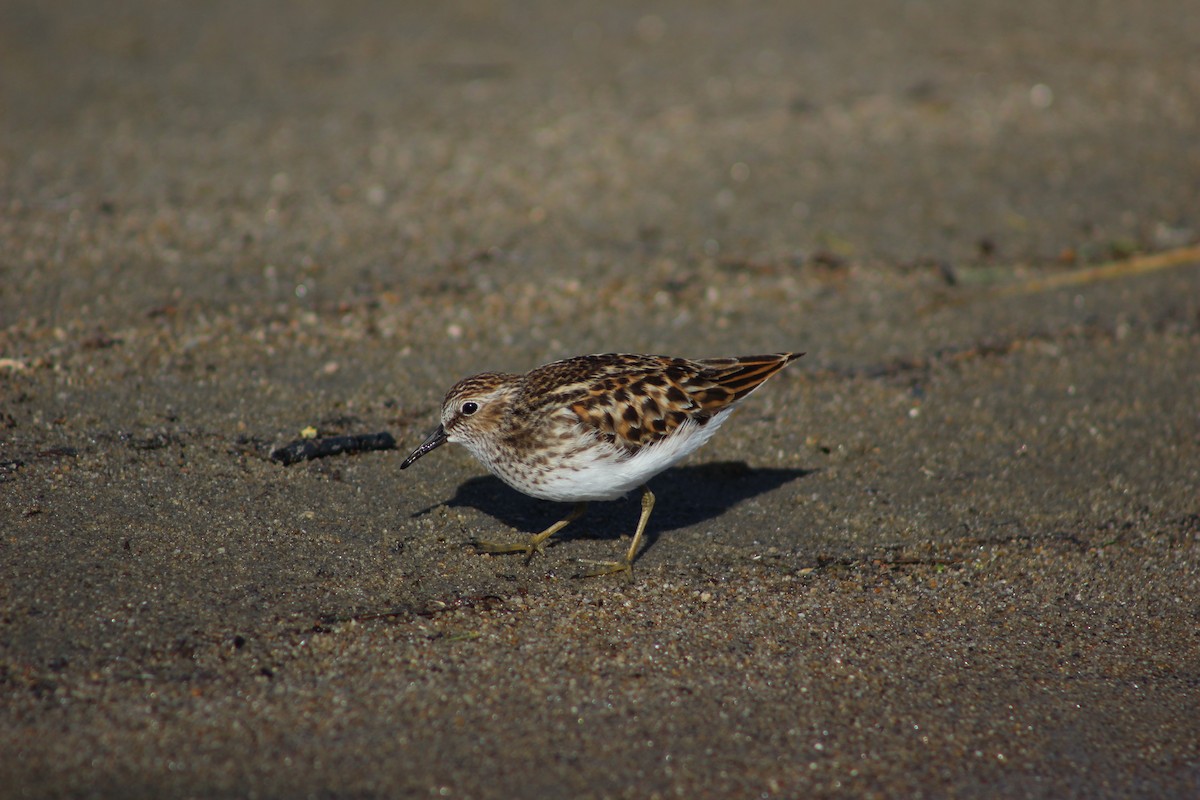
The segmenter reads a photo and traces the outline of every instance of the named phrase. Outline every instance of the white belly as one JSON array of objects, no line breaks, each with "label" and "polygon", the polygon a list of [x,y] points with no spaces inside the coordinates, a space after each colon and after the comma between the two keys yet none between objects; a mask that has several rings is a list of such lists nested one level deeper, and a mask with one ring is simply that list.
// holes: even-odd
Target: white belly
[{"label": "white belly", "polygon": [[572,502],[615,499],[640,486],[654,476],[680,461],[707,442],[733,410],[726,409],[713,417],[703,426],[687,421],[664,439],[643,448],[631,457],[608,445],[585,449],[554,462],[550,468],[529,471],[493,464],[491,469],[495,475],[517,490],[534,497],[556,501]]}]

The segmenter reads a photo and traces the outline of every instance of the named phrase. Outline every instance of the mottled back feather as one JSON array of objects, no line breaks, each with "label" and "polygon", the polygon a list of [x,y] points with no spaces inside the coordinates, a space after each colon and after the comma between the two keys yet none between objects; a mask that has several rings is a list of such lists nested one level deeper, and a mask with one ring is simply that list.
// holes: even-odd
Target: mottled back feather
[{"label": "mottled back feather", "polygon": [[800,354],[783,353],[769,355],[697,360],[645,355],[607,354],[576,357],[541,367],[524,376],[517,405],[526,407],[532,415],[553,414],[566,408],[601,438],[632,453],[667,436],[686,422],[705,425],[714,415],[738,403]]}]

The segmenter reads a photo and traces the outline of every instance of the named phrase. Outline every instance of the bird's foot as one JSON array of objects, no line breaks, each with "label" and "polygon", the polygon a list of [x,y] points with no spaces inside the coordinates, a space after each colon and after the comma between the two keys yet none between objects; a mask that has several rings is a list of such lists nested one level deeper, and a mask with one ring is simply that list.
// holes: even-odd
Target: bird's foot
[{"label": "bird's foot", "polygon": [[476,540],[470,543],[481,553],[502,554],[521,553],[525,554],[527,563],[534,555],[544,553],[546,545],[544,538],[534,536],[523,542],[497,542],[486,540]]}]

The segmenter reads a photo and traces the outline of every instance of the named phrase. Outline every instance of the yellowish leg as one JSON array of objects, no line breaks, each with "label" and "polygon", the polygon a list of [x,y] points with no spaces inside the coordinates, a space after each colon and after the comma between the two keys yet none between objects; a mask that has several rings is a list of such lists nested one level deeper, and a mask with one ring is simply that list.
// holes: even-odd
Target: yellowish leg
[{"label": "yellowish leg", "polygon": [[502,543],[487,541],[478,541],[474,543],[480,552],[499,554],[508,553],[525,553],[528,561],[536,553],[543,552],[545,545],[545,541],[563,528],[583,515],[587,506],[587,502],[578,502],[565,518],[555,523],[542,532],[532,536],[525,543]]},{"label": "yellowish leg", "polygon": [[648,486],[642,486],[641,513],[640,519],[630,547],[624,559],[619,561],[584,561],[597,566],[584,573],[584,577],[592,577],[623,572],[632,575],[632,564],[638,552],[642,538],[655,502],[655,498]]}]

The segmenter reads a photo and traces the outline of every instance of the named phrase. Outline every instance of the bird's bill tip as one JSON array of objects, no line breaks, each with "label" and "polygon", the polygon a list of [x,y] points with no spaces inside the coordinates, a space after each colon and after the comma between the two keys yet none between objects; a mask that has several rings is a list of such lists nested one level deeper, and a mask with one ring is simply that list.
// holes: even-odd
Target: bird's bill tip
[{"label": "bird's bill tip", "polygon": [[436,430],[427,437],[422,444],[413,451],[405,460],[401,465],[399,469],[405,469],[417,460],[428,453],[446,443],[448,438],[443,425],[439,425]]}]

